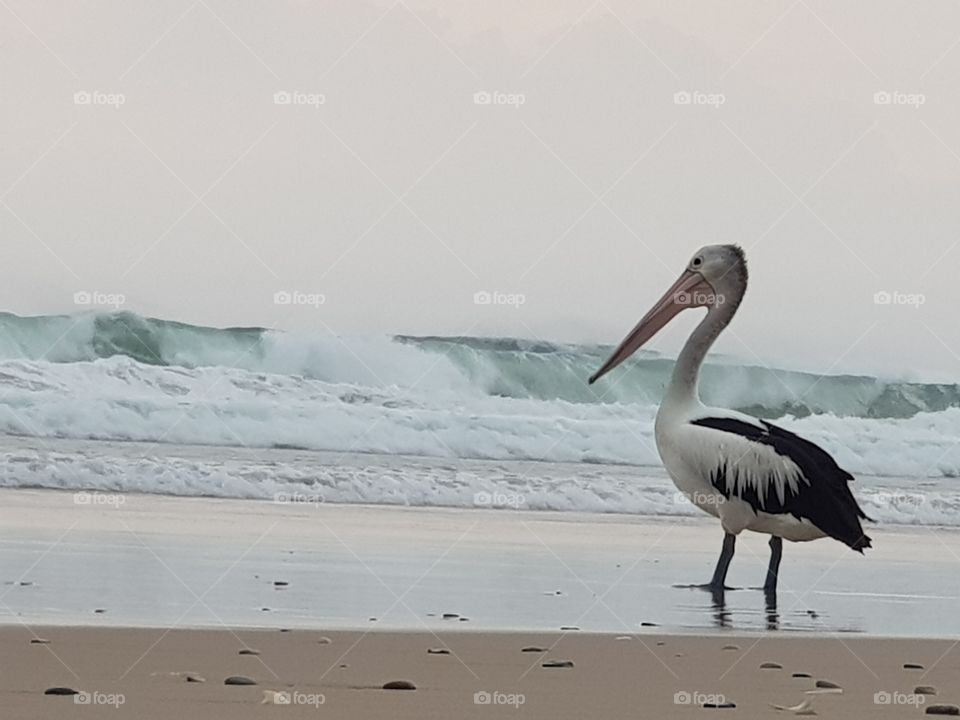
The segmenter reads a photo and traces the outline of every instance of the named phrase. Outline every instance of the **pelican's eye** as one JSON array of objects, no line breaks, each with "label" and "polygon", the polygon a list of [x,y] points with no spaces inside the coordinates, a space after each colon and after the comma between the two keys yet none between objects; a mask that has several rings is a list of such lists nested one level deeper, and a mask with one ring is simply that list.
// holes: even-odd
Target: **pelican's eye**
[{"label": "pelican's eye", "polygon": [[699,257],[699,256],[694,258],[692,262],[692,266],[696,268],[701,266],[703,262],[702,257]]}]

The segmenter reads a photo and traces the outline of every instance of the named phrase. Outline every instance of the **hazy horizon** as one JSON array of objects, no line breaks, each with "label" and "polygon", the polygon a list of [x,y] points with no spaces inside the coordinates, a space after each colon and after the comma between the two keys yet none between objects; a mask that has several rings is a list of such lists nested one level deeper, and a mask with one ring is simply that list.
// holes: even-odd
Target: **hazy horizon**
[{"label": "hazy horizon", "polygon": [[[714,349],[746,361],[832,373],[851,371],[956,379],[960,360],[954,308],[960,305],[957,182],[960,177],[960,101],[954,88],[960,69],[960,8],[948,3],[872,5],[868,18],[857,7],[801,0],[723,6],[632,4],[608,0],[540,6],[425,2],[281,3],[267,8],[201,0],[151,6],[31,4],[21,0],[0,4],[0,56],[7,67],[0,95],[0,227],[6,271],[0,308],[23,316],[113,309],[75,303],[77,292],[123,295],[123,310],[200,325],[269,327],[349,337],[371,334],[512,336],[555,341],[616,343],[676,277],[701,244],[736,242],[747,248],[752,281],[739,315]],[[687,312],[648,347],[674,354],[697,319]],[[324,298],[322,303],[275,302],[283,292]],[[475,302],[476,293],[501,293],[489,303]]]}]

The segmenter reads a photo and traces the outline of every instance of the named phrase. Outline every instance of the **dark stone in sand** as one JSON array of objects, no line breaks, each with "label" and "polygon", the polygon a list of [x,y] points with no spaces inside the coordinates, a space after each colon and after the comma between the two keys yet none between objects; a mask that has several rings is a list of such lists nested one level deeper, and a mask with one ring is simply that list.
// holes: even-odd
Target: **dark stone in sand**
[{"label": "dark stone in sand", "polygon": [[641,622],[640,625],[642,627],[658,627],[658,624],[651,622]]},{"label": "dark stone in sand", "polygon": [[285,587],[289,586],[289,582],[287,581],[274,581],[274,583],[273,583],[275,587]]},{"label": "dark stone in sand", "polygon": [[783,666],[781,664],[774,662],[765,662],[760,665],[760,669],[783,669]]},{"label": "dark stone in sand", "polygon": [[812,676],[811,674],[804,672],[794,672],[796,673],[792,673],[792,677],[795,678],[811,678]]},{"label": "dark stone in sand", "polygon": [[30,640],[31,645],[32,644],[49,644],[50,642],[49,640],[41,638],[34,638]]},{"label": "dark stone in sand", "polygon": [[542,663],[542,667],[547,668],[570,668],[574,667],[573,661],[565,660],[549,660]]},{"label": "dark stone in sand", "polygon": [[659,646],[663,646],[665,645],[665,641],[657,641],[656,645]]},{"label": "dark stone in sand", "polygon": [[257,685],[256,681],[248,677],[242,676],[229,676],[224,681],[224,685],[246,686]]},{"label": "dark stone in sand", "polygon": [[442,615],[442,619],[455,619],[460,617],[459,614],[455,613],[443,613]]},{"label": "dark stone in sand", "polygon": [[200,676],[192,673],[188,673],[185,677],[185,681],[189,683],[203,683],[207,681]]},{"label": "dark stone in sand", "polygon": [[822,689],[841,689],[841,686],[831,681],[822,679],[816,681],[815,686]]},{"label": "dark stone in sand", "polygon": [[405,680],[397,680],[393,681],[389,681],[381,687],[386,690],[415,690],[416,686],[412,682]]},{"label": "dark stone in sand", "polygon": [[904,669],[913,669],[918,670],[923,669],[923,665],[915,663],[904,663],[903,666]]},{"label": "dark stone in sand", "polygon": [[530,652],[534,652],[541,653],[546,652],[546,649],[541,647],[535,646],[528,646],[521,649],[521,652],[527,653]]},{"label": "dark stone in sand", "polygon": [[468,622],[469,620],[469,618],[465,617],[460,617],[459,620],[459,622]]},{"label": "dark stone in sand", "polygon": [[705,703],[702,707],[706,709],[732,709],[736,708],[735,703],[722,703],[718,704],[712,703]]},{"label": "dark stone in sand", "polygon": [[937,690],[932,686],[917,686],[914,691],[914,694],[919,695],[937,695]]},{"label": "dark stone in sand", "polygon": [[58,695],[62,696],[69,695],[76,695],[80,692],[72,688],[64,687],[52,687],[45,690],[44,693],[46,695]]},{"label": "dark stone in sand", "polygon": [[563,631],[579,631],[580,629],[579,627],[575,626],[561,626],[560,630]]},{"label": "dark stone in sand", "polygon": [[722,647],[722,650],[726,651],[739,650],[739,646],[735,645],[726,645]]},{"label": "dark stone in sand", "polygon": [[26,587],[34,585],[32,581],[21,581],[17,583],[17,584],[22,587]]},{"label": "dark stone in sand", "polygon": [[428,648],[427,651],[428,654],[445,655],[450,655],[450,650],[446,648]]},{"label": "dark stone in sand", "polygon": [[256,656],[261,653],[257,650],[249,648],[244,648],[239,651],[238,655],[252,655]]},{"label": "dark stone in sand", "polygon": [[106,612],[106,610],[102,608],[97,608],[99,609],[95,609],[94,612],[96,614],[102,614]]},{"label": "dark stone in sand", "polygon": [[280,627],[279,632],[284,633],[288,633],[292,631],[288,628],[281,628]]},{"label": "dark stone in sand", "polygon": [[932,705],[927,707],[925,712],[926,714],[937,715],[956,716],[960,715],[960,708],[954,705]]},{"label": "dark stone in sand", "polygon": [[263,612],[269,612],[270,610],[270,608],[268,607],[262,607],[261,610]]}]

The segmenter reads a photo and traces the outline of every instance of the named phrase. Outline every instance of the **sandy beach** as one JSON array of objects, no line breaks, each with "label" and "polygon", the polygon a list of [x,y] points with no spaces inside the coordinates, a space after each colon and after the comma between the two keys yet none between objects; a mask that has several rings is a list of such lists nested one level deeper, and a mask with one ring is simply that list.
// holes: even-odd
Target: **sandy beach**
[{"label": "sandy beach", "polygon": [[[959,704],[960,655],[956,607],[956,533],[935,528],[877,528],[877,551],[865,558],[826,543],[788,547],[778,607],[770,607],[754,589],[729,592],[720,606],[706,593],[673,586],[706,577],[715,558],[717,534],[709,522],[615,516],[343,506],[20,490],[0,492],[3,528],[0,663],[0,701],[5,717],[29,718],[78,712],[91,717],[263,717],[279,711],[298,716],[361,717],[488,717],[522,713],[526,717],[691,717],[714,711],[733,717],[777,717],[811,710],[825,717],[913,717],[933,704]],[[730,578],[745,588],[761,577],[765,561],[763,538],[744,538]],[[410,682],[416,689],[382,689],[393,681]],[[234,675],[257,684],[224,685]],[[45,695],[55,687],[77,695]]]},{"label": "sandy beach", "polygon": [[[723,717],[784,717],[796,714],[772,706],[812,708],[819,716],[852,718],[913,717],[936,703],[957,703],[960,655],[949,641],[860,638],[658,634],[596,635],[526,632],[386,632],[121,629],[6,627],[0,631],[4,672],[0,680],[0,701],[8,718],[60,717],[209,718],[307,717],[477,718],[519,716],[535,718],[705,717],[716,711]],[[82,694],[66,696],[44,695],[52,687],[67,687]],[[408,682],[416,689],[382,689],[387,683]],[[227,677],[244,678],[257,684],[225,685]]]}]

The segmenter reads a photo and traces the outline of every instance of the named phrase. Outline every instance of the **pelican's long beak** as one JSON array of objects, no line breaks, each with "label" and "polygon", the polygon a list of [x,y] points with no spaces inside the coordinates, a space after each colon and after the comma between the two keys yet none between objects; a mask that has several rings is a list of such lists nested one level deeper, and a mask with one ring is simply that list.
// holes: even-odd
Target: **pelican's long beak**
[{"label": "pelican's long beak", "polygon": [[588,381],[592,384],[631,356],[647,342],[675,316],[683,310],[693,307],[698,307],[711,304],[703,299],[715,297],[713,289],[701,274],[687,269],[656,304],[639,322],[621,343],[605,363]]}]

